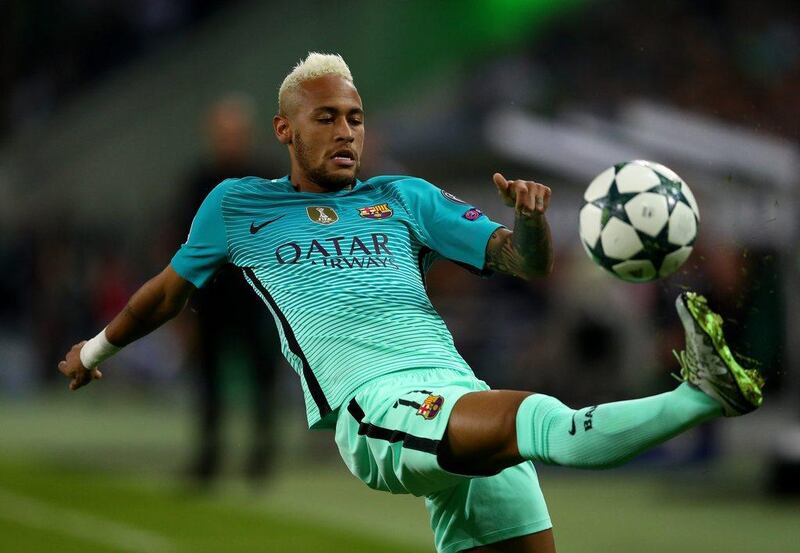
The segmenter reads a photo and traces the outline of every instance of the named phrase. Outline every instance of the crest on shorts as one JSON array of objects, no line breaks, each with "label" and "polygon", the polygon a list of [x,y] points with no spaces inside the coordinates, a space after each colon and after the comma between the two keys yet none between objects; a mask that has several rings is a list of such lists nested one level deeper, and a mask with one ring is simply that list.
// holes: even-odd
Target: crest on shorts
[{"label": "crest on shorts", "polygon": [[393,209],[386,203],[366,207],[358,208],[358,213],[362,218],[377,219],[385,219],[391,217],[393,214]]},{"label": "crest on shorts", "polygon": [[436,417],[440,410],[444,402],[443,396],[435,395],[429,395],[423,402],[418,409],[416,414],[427,420],[430,420]]},{"label": "crest on shorts", "polygon": [[314,206],[306,207],[308,217],[314,222],[323,225],[329,225],[338,221],[339,219],[338,215],[334,209],[330,207]]}]

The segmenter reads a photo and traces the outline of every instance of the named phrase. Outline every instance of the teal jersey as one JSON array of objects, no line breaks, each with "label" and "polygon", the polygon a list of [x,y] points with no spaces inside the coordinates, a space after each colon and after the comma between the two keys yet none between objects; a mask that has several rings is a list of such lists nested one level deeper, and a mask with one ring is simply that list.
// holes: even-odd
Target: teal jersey
[{"label": "teal jersey", "polygon": [[223,181],[207,196],[195,216],[187,240],[170,262],[176,273],[200,288],[222,264],[231,263],[241,268],[254,290],[270,309],[278,328],[284,355],[299,375],[304,393],[309,427],[333,426],[337,409],[359,388],[377,376],[410,369],[437,367],[473,374],[456,350],[450,333],[425,292],[424,275],[433,258],[441,255],[478,272],[484,271],[486,242],[499,226],[469,204],[419,178],[400,176],[379,176],[333,193],[308,193],[295,191],[288,177],[273,180],[251,177]]}]

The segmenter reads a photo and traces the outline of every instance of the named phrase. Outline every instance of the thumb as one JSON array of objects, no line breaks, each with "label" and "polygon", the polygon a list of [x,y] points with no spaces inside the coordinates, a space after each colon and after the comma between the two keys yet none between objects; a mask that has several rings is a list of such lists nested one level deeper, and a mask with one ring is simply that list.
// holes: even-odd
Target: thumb
[{"label": "thumb", "polygon": [[103,377],[103,373],[98,369],[96,368],[92,370],[92,379],[97,380],[102,379]]},{"label": "thumb", "polygon": [[508,188],[508,182],[504,176],[498,172],[493,175],[493,180],[496,186],[500,192],[505,192]]}]

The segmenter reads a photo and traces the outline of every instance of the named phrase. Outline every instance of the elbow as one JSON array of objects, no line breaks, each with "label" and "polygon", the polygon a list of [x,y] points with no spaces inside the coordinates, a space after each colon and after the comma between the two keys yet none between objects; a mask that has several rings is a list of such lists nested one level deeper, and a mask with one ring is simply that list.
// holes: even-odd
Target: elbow
[{"label": "elbow", "polygon": [[164,310],[167,318],[171,319],[175,317],[181,313],[186,305],[188,298],[184,297],[178,297],[176,298],[169,298],[165,303]]}]

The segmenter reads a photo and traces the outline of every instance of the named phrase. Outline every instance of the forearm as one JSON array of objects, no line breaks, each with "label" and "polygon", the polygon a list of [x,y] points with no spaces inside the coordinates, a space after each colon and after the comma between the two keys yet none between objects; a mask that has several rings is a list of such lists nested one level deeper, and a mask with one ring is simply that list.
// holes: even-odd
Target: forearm
[{"label": "forearm", "polygon": [[175,288],[167,286],[165,282],[171,277],[166,273],[172,269],[168,268],[163,272],[147,282],[132,296],[124,309],[110,322],[105,331],[106,337],[111,344],[122,347],[148,334],[178,314],[184,307],[192,289],[188,286]]},{"label": "forearm", "polygon": [[547,275],[552,271],[554,256],[550,228],[544,214],[536,211],[526,214],[517,210],[512,238],[514,250],[520,255],[522,271],[527,278]]},{"label": "forearm", "polygon": [[549,274],[553,265],[553,250],[549,226],[543,214],[536,212],[529,214],[517,211],[513,232],[503,228],[497,230],[491,238],[487,247],[487,268],[528,280]]}]

